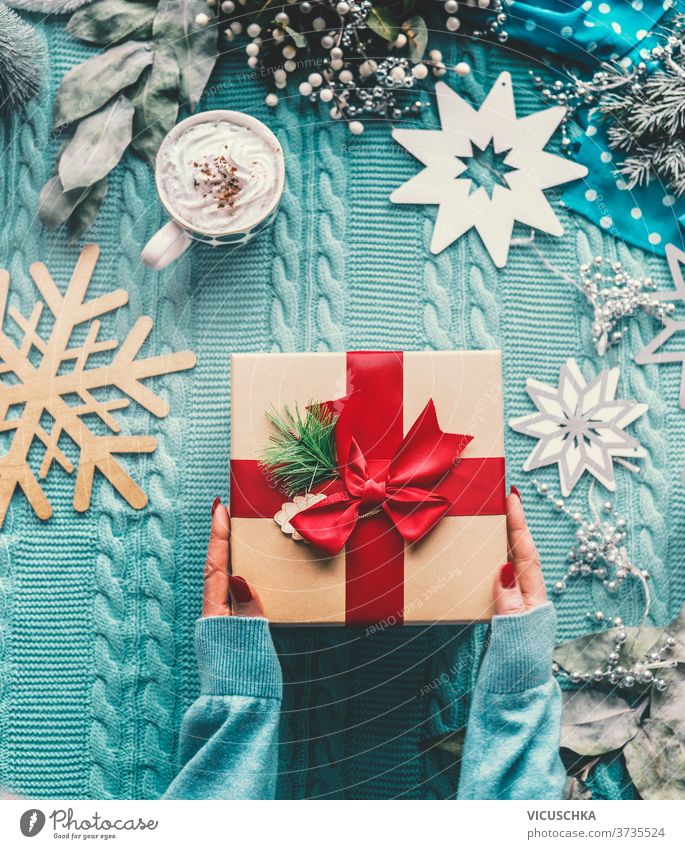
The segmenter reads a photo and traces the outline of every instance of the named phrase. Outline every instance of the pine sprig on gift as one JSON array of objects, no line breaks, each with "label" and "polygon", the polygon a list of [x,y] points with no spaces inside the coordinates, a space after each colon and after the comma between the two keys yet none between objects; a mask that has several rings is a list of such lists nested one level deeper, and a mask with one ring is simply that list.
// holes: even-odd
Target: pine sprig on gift
[{"label": "pine sprig on gift", "polygon": [[275,411],[267,414],[273,430],[269,443],[262,453],[259,463],[269,478],[290,497],[308,492],[314,487],[337,476],[335,451],[334,430],[337,417],[323,404],[309,404],[303,415],[296,405],[293,411],[287,405],[280,414]]}]

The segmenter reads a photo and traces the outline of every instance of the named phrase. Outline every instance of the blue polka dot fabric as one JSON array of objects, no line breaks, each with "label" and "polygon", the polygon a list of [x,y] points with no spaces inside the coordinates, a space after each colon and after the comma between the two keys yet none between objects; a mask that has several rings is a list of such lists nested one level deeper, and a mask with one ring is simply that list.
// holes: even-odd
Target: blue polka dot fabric
[{"label": "blue polka dot fabric", "polygon": [[565,203],[572,210],[582,214],[609,232],[625,241],[663,256],[666,244],[673,243],[682,247],[683,239],[681,228],[685,220],[685,198],[676,198],[657,180],[652,180],[649,185],[629,188],[625,181],[615,172],[614,153],[608,148],[603,127],[589,122],[573,156],[574,160],[585,164],[589,170],[588,177],[566,188],[562,196]]},{"label": "blue polka dot fabric", "polygon": [[543,3],[530,3],[511,0],[505,3],[507,14],[506,30],[510,38],[525,41],[545,50],[591,66],[603,61],[617,59],[632,50],[634,46],[673,5],[673,0],[561,0],[547,0]]},{"label": "blue polka dot fabric", "polygon": [[[505,27],[510,39],[524,42],[535,50],[567,58],[580,78],[588,78],[603,62],[620,63],[628,70],[633,63],[649,58],[648,48],[656,41],[652,31],[658,32],[661,20],[676,5],[673,0],[553,0],[535,5],[517,0],[509,0]],[[663,255],[667,243],[682,245],[681,227],[685,221],[685,198],[675,198],[655,179],[647,186],[630,188],[616,172],[616,153],[610,150],[599,118],[586,110],[576,115],[574,120],[581,133],[574,147],[573,159],[587,166],[589,174],[585,180],[572,182],[563,190],[562,199],[568,208],[585,216],[607,231],[636,246]]]}]

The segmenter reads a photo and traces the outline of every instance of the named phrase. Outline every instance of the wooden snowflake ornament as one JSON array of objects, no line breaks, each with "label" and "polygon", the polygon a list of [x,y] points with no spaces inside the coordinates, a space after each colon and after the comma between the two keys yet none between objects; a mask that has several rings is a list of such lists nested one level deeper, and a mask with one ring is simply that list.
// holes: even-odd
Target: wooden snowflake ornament
[{"label": "wooden snowflake ornament", "polygon": [[[34,263],[29,270],[43,301],[37,302],[29,318],[7,305],[10,274],[0,269],[0,432],[11,433],[9,448],[0,459],[0,528],[17,486],[24,492],[38,518],[49,519],[53,510],[28,461],[29,451],[36,441],[45,447],[37,477],[45,479],[54,461],[71,475],[75,468],[59,444],[64,434],[79,448],[73,503],[76,511],[85,511],[90,506],[95,469],[99,470],[130,505],[139,510],[147,504],[147,496],[114,456],[123,453],[153,453],[158,440],[148,435],[117,435],[122,429],[112,413],[128,406],[131,400],[161,419],[169,413],[168,404],[140,382],[147,378],[192,368],[197,360],[191,351],[145,358],[136,357],[154,326],[151,317],[139,317],[121,346],[115,339],[99,340],[100,322],[97,318],[128,303],[128,294],[123,288],[86,301],[85,296],[100,252],[97,245],[87,245],[82,251],[64,296],[43,263]],[[49,335],[45,340],[37,330],[45,305],[55,318]],[[20,345],[16,345],[4,330],[6,312],[24,336]],[[109,364],[89,367],[88,360],[92,355],[116,350]],[[83,417],[96,415],[108,431],[102,435],[91,430]],[[98,400],[92,391],[115,387],[124,396]],[[70,348],[73,332],[84,323],[88,325],[84,341]],[[50,432],[43,425],[45,413],[53,420]],[[66,398],[77,396],[80,404],[72,406]],[[20,407],[19,416],[8,416],[10,409]],[[38,366],[30,355],[35,348],[39,355]]]}]

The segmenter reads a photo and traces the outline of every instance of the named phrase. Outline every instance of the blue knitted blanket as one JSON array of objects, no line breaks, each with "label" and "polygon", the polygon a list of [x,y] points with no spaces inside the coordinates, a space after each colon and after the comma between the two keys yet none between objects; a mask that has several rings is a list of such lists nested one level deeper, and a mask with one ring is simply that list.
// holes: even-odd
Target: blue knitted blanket
[{"label": "blue knitted blanket", "polygon": [[[417,171],[417,164],[391,141],[387,124],[378,123],[356,138],[296,94],[269,113],[260,82],[247,80],[240,50],[222,61],[200,108],[227,107],[251,112],[271,126],[284,145],[288,168],[287,194],[272,230],[238,252],[195,245],[186,257],[162,274],[143,268],[139,250],[163,221],[150,171],[128,155],[112,179],[103,211],[88,238],[103,248],[91,287],[96,295],[123,285],[131,299],[111,323],[119,339],[140,314],[152,315],[156,326],[145,353],[190,349],[198,355],[197,369],[153,382],[170,403],[172,413],[161,421],[132,406],[120,416],[132,432],[150,432],[160,440],[157,453],[123,460],[150,497],[147,509],[130,510],[105,480],[97,479],[90,511],[77,515],[72,508],[73,479],[55,467],[44,482],[55,516],[42,524],[17,494],[0,535],[0,786],[37,797],[147,798],[160,796],[173,776],[177,733],[182,714],[198,691],[191,630],[200,608],[203,562],[213,497],[228,494],[230,351],[503,348],[507,417],[530,411],[523,382],[530,375],[556,384],[560,362],[573,355],[585,369],[599,366],[590,342],[590,318],[578,292],[548,266],[575,277],[580,265],[598,253],[650,274],[665,287],[669,281],[665,260],[623,245],[581,218],[560,209],[567,235],[513,246],[507,266],[498,272],[473,232],[436,257],[428,252],[434,209],[389,204],[390,192]],[[457,788],[454,758],[429,743],[464,724],[484,634],[484,627],[403,628],[367,636],[354,630],[297,629],[276,635],[287,684],[282,728],[280,795],[287,797],[451,797]],[[682,466],[685,460],[685,413],[678,408],[679,367],[637,367],[631,356],[652,337],[653,321],[642,316],[612,360],[622,367],[622,392],[651,406],[632,430],[649,452],[638,477],[618,468],[617,507],[628,520],[630,553],[652,573],[652,622],[665,625],[685,598]],[[80,248],[44,231],[36,217],[38,191],[50,173],[59,141],[50,139],[51,101],[62,74],[91,52],[64,33],[64,20],[38,24],[50,49],[43,95],[24,118],[3,127],[1,201],[4,212],[0,264],[12,274],[11,303],[28,315],[37,295],[27,271],[31,262],[41,259],[64,288]],[[520,488],[550,583],[562,574],[575,529],[537,497],[521,465],[532,445],[529,439],[507,431],[508,478]],[[459,88],[479,103],[501,69],[513,71],[519,115],[540,108],[527,78],[532,63],[518,51],[449,38],[441,45],[448,65],[466,59],[474,70]],[[581,584],[567,592],[558,606],[561,640],[589,631],[586,612],[606,603]],[[597,795],[621,795],[621,764],[597,776]],[[617,607],[627,623],[639,616],[640,594],[626,591]],[[586,509],[586,487],[579,486],[571,502]],[[538,476],[554,485],[556,473],[550,468]]]}]

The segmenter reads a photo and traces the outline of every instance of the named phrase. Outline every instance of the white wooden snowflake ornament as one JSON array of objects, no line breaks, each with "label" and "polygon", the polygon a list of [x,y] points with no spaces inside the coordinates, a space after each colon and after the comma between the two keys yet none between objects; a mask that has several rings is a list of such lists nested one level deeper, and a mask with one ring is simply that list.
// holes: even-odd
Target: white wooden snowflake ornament
[{"label": "white wooden snowflake ornament", "polygon": [[[663,328],[635,357],[635,362],[641,365],[669,363],[681,363],[681,378],[679,402],[681,408],[685,408],[685,336],[685,320],[671,318],[666,315],[663,319]],[[685,253],[672,244],[667,244],[666,249],[666,256],[675,289],[656,292],[655,297],[660,300],[681,303],[685,302],[685,280],[683,276],[683,267],[685,267]]]},{"label": "white wooden snowflake ornament", "polygon": [[[558,105],[520,118],[516,116],[511,74],[502,72],[478,110],[442,82],[437,83],[436,91],[441,130],[395,129],[392,136],[425,166],[422,171],[392,193],[391,202],[407,204],[435,204],[439,206],[430,250],[436,255],[474,226],[497,268],[506,264],[515,221],[555,236],[563,235],[563,228],[544,194],[543,190],[586,176],[587,167],[543,150],[565,115],[565,109]],[[490,149],[503,168],[495,173],[491,190],[474,180],[471,166],[480,154]]]},{"label": "white wooden snowflake ornament", "polygon": [[611,492],[616,490],[612,458],[638,458],[646,456],[646,450],[623,429],[648,410],[648,405],[625,399],[615,399],[619,376],[619,368],[605,369],[587,383],[573,358],[561,366],[558,388],[531,378],[526,381],[526,388],[538,411],[532,414],[510,420],[509,424],[516,431],[536,438],[540,441],[524,463],[524,472],[558,463],[562,496],[569,495],[586,470]]}]

